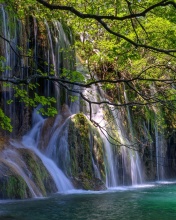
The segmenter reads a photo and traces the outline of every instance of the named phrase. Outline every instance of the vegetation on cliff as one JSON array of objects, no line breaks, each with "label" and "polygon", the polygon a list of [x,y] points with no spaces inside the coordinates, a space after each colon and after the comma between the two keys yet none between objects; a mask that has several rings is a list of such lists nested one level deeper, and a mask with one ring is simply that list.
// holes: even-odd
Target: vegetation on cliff
[{"label": "vegetation on cliff", "polygon": [[[105,158],[104,152],[104,148],[102,140],[98,131],[82,113],[79,113],[72,117],[69,124],[68,142],[70,154],[70,174],[73,178],[75,183],[77,182],[76,187],[80,187],[86,189],[92,189],[96,190],[106,188],[102,181],[97,178],[101,178],[105,182],[105,171],[104,156]],[[101,176],[98,177],[95,169],[95,165],[99,171]],[[94,167],[93,165],[94,162]]]},{"label": "vegetation on cliff", "polygon": [[[41,111],[47,115],[56,114],[53,108],[53,99],[49,97],[46,98],[38,96],[35,91],[38,86],[35,82],[34,78],[45,79],[56,82],[67,90],[80,94],[82,99],[88,102],[90,106],[90,120],[91,118],[91,108],[92,100],[87,99],[81,91],[73,89],[72,84],[78,84],[83,87],[88,87],[99,82],[107,95],[103,100],[95,102],[98,104],[105,103],[122,109],[129,106],[135,121],[136,116],[140,114],[140,118],[145,121],[148,117],[153,118],[153,113],[155,109],[160,108],[169,123],[164,124],[175,129],[175,124],[173,118],[175,118],[175,91],[174,87],[175,81],[175,20],[175,5],[174,1],[163,0],[147,1],[108,1],[104,2],[88,1],[84,2],[80,1],[63,1],[61,6],[57,1],[30,0],[26,1],[22,0],[12,1],[1,0],[1,3],[5,5],[10,12],[15,12],[17,17],[26,23],[26,17],[30,23],[31,16],[36,18],[37,22],[40,26],[40,41],[46,39],[46,29],[42,20],[45,19],[49,22],[55,20],[61,21],[64,25],[66,34],[69,39],[70,36],[70,28],[74,34],[74,47],[71,43],[67,48],[60,48],[68,59],[71,50],[75,47],[83,65],[87,67],[89,76],[86,80],[74,67],[71,72],[67,65],[62,68],[58,76],[53,68],[50,68],[50,77],[39,67],[36,72],[27,78],[23,79],[19,77],[6,79],[1,79],[1,81],[9,81],[12,83],[20,84],[29,83],[30,94],[26,94],[23,88],[17,86],[16,93],[20,100],[29,105],[35,106],[40,103],[47,107]],[[33,49],[29,48],[24,50],[23,45],[17,45],[21,47],[17,52],[21,58],[27,56],[30,61],[31,69],[35,70],[34,65],[31,59],[34,55]],[[11,130],[8,119],[3,118],[2,127],[7,123],[7,129]],[[5,39],[2,34],[0,38],[10,44],[11,39]],[[2,73],[4,70],[5,62],[2,57]],[[162,117],[157,117],[157,123],[162,123]],[[32,100],[28,96],[32,94]],[[124,97],[126,93],[128,100]],[[68,40],[73,42],[73,38]]]}]

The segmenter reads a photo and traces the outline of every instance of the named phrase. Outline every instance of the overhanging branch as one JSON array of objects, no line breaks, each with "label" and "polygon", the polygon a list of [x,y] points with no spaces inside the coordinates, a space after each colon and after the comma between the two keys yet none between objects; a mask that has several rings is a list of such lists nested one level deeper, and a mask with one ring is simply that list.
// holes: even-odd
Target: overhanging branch
[{"label": "overhanging branch", "polygon": [[174,1],[170,1],[164,0],[159,2],[155,4],[154,4],[141,12],[137,13],[135,13],[124,16],[103,15],[99,15],[91,14],[82,13],[76,9],[74,7],[70,6],[59,5],[51,4],[43,0],[35,0],[44,6],[50,9],[51,10],[58,10],[69,11],[76,15],[77,16],[83,19],[91,19],[100,20],[104,19],[111,20],[116,20],[121,21],[125,20],[139,17],[143,17],[152,10],[158,7],[164,7],[162,6],[172,5],[175,7],[176,7],[176,3]]},{"label": "overhanging branch", "polygon": [[73,7],[69,6],[59,5],[51,4],[43,0],[36,0],[37,2],[50,9],[51,10],[58,10],[69,11],[79,17],[83,19],[92,19],[96,20],[104,27],[106,31],[113,35],[125,40],[126,41],[133,45],[137,48],[140,47],[140,48],[144,48],[163,53],[168,54],[171,56],[176,57],[171,53],[175,53],[176,51],[176,49],[164,49],[155,47],[145,44],[141,44],[134,41],[124,35],[121,34],[112,30],[108,27],[107,23],[102,20],[116,20],[121,21],[128,20],[134,18],[143,17],[152,10],[158,7],[164,7],[170,5],[171,5],[176,8],[176,4],[174,1],[170,1],[164,0],[152,5],[146,9],[141,12],[137,13],[131,13],[128,15],[120,17],[118,16],[108,16],[92,14],[88,14],[82,13]]}]

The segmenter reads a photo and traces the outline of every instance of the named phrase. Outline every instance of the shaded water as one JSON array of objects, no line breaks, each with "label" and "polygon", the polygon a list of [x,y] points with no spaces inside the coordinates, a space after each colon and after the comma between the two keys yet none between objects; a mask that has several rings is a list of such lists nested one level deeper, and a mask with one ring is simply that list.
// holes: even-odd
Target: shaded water
[{"label": "shaded water", "polygon": [[172,220],[176,219],[176,184],[155,184],[146,186],[122,188],[114,189],[104,192],[89,192],[81,193],[84,191],[78,191],[74,194],[56,194],[49,198],[24,201],[18,201],[0,202],[0,220],[10,219],[27,220],[44,220],[48,219],[53,220],[75,220],[79,219],[84,220],[118,220],[116,219],[125,220],[129,220],[133,219],[140,220]]}]

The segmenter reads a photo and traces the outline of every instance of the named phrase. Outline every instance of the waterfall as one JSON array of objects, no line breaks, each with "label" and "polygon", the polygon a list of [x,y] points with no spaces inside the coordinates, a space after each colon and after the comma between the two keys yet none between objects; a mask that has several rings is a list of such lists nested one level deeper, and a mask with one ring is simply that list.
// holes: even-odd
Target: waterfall
[{"label": "waterfall", "polygon": [[[48,71],[52,71],[52,67],[54,72],[55,76],[59,76],[61,74],[65,71],[70,71],[74,70],[75,61],[74,59],[74,52],[71,48],[72,34],[70,31],[70,40],[68,40],[68,38],[60,22],[58,21],[48,22],[45,20],[46,31],[47,35],[48,47],[48,54],[46,59],[48,63]],[[54,95],[57,101],[57,109],[59,110],[61,109],[60,96],[64,94],[61,94],[61,90],[57,83],[51,84],[50,82],[47,87],[46,85],[45,92],[48,96],[52,96],[53,86],[54,86]],[[64,92],[65,94],[63,98],[64,98],[65,104],[69,105],[68,100],[68,95],[66,89]],[[70,56],[71,53],[73,56]]]},{"label": "waterfall", "polygon": [[[106,170],[107,168],[106,175],[106,186],[109,187],[116,187],[118,184],[118,174],[116,170],[114,157],[111,144],[110,143],[106,137],[108,137],[107,133],[105,130],[103,135],[102,133],[102,138],[104,143],[106,158],[107,156],[107,165]],[[103,117],[104,117],[102,110],[103,109],[99,109],[94,119],[101,127],[105,127],[105,122]]]},{"label": "waterfall", "polygon": [[[39,120],[34,126],[28,134],[24,136],[22,142],[25,147],[30,149],[35,152],[35,153],[42,161],[44,165],[50,174],[52,176],[55,183],[59,192],[65,192],[72,189],[74,188],[69,180],[62,171],[62,170],[57,167],[53,160],[43,154],[37,149],[38,143],[40,136],[40,130],[43,124],[44,120],[43,118],[39,117],[38,118]],[[35,112],[33,113],[33,117],[37,118],[36,117],[36,114],[39,114]]]},{"label": "waterfall", "polygon": [[132,143],[128,138],[123,125],[122,124],[122,117],[120,113],[117,109],[113,109],[112,113],[114,118],[115,124],[116,122],[116,127],[121,145],[122,163],[122,179],[123,179],[122,183],[125,184],[128,182],[127,177],[127,173],[130,173],[131,181],[132,185],[140,184],[144,182],[142,174],[141,161],[139,157],[138,151],[132,149],[134,145],[135,148],[134,139],[133,139]]},{"label": "waterfall", "polygon": [[165,154],[166,146],[166,142],[162,134],[158,130],[158,126],[156,122],[155,127],[155,140],[156,156],[156,176],[158,181],[160,180],[164,180],[165,178]]},{"label": "waterfall", "polygon": [[[141,162],[138,151],[131,149],[135,145],[135,141],[132,122],[130,114],[128,107],[127,108],[128,124],[130,131],[130,135],[127,136],[124,126],[122,124],[122,118],[120,112],[115,108],[109,108],[105,106],[104,108],[94,104],[92,104],[92,117],[94,121],[96,121],[103,130],[99,133],[104,132],[101,135],[104,143],[106,163],[106,187],[115,187],[122,184],[123,185],[130,184],[134,185],[144,183],[143,172]],[[110,119],[104,117],[113,117],[113,124],[114,128],[117,132],[117,143],[120,142],[120,148],[121,156],[116,156],[114,149],[113,151],[114,146],[110,143],[110,137],[107,135],[111,133],[112,127],[108,125]],[[98,91],[94,85],[91,89],[87,89],[84,93],[89,100],[97,102],[103,100],[103,97],[107,97],[104,93],[99,87]],[[109,112],[109,116],[105,116],[104,110]],[[124,95],[126,99],[126,102],[128,102],[126,93]],[[88,118],[89,116],[89,111],[87,106]],[[131,138],[131,140],[128,139]]]},{"label": "waterfall", "polygon": [[[142,157],[135,148],[137,145],[135,142],[137,138],[136,129],[133,123],[133,115],[128,106],[124,108],[124,112],[117,108],[101,104],[92,104],[91,120],[97,123],[99,127],[95,129],[101,139],[97,148],[101,145],[103,155],[100,163],[94,148],[95,134],[91,126],[86,130],[89,144],[89,149],[84,152],[84,143],[74,141],[81,146],[69,146],[69,136],[72,131],[69,130],[71,121],[77,113],[83,112],[86,116],[86,119],[90,118],[90,111],[88,103],[81,104],[81,96],[68,91],[60,86],[55,82],[43,81],[37,80],[41,88],[37,88],[36,93],[50,97],[55,97],[57,102],[56,105],[58,112],[57,116],[51,118],[43,117],[38,113],[39,107],[34,110],[31,120],[31,129],[22,137],[22,141],[10,141],[12,148],[5,150],[1,156],[24,180],[28,187],[32,197],[39,197],[43,195],[41,190],[37,185],[30,177],[32,175],[19,154],[18,149],[24,148],[33,152],[40,160],[52,178],[57,188],[58,192],[67,192],[75,187],[73,179],[79,179],[80,176],[84,178],[85,152],[90,156],[91,164],[89,167],[91,175],[85,178],[91,181],[89,177],[104,181],[107,188],[116,187],[120,185],[131,185],[142,184],[144,181]],[[43,20],[43,27],[45,36],[39,40],[41,31],[36,18],[32,18],[29,34],[30,39],[24,39],[23,51],[32,50],[32,61],[27,58],[19,58],[16,53],[20,50],[17,47],[21,45],[22,31],[24,29],[20,21],[14,18],[14,31],[10,31],[8,25],[10,18],[2,5],[0,5],[2,28],[3,35],[10,43],[0,40],[2,44],[2,55],[7,59],[3,63],[4,66],[10,66],[12,70],[7,68],[2,75],[4,78],[18,74],[23,78],[33,73],[28,67],[31,61],[34,65],[34,74],[39,70],[43,71],[45,74],[66,77],[76,68],[74,52],[71,48],[72,34],[68,37],[59,21],[48,22],[47,20]],[[156,117],[155,127],[152,134],[155,140],[155,148],[150,144],[150,150],[153,154],[150,154],[150,161],[155,154],[156,156],[156,172],[157,180],[161,180],[165,178],[164,160],[167,153],[167,145],[164,137],[164,133],[158,125]],[[14,96],[13,86],[6,87],[1,85],[4,112],[14,119],[14,125],[17,134],[23,136],[17,132],[21,129],[18,121],[22,121],[21,108]],[[98,84],[84,90],[77,85],[68,87],[78,91],[82,91],[86,98],[93,102],[109,101],[106,94]],[[76,158],[78,163],[77,176],[72,173],[71,160],[73,160],[70,149],[80,151],[76,154],[82,158]],[[77,71],[83,72],[86,78],[88,78],[78,60]],[[143,123],[144,133],[148,136],[149,130],[148,126]],[[128,95],[124,89],[124,100],[128,104]],[[5,102],[10,99],[14,101],[9,107]],[[72,102],[70,96],[78,97],[76,101]],[[79,166],[79,163],[83,163],[83,167]],[[39,41],[43,39],[43,44]],[[145,149],[141,149],[142,154]],[[152,148],[156,150],[154,154]],[[77,131],[81,133],[78,127]],[[76,121],[74,126],[77,126]],[[19,115],[14,117],[15,114]]]},{"label": "waterfall", "polygon": [[[160,108],[156,105],[153,106],[154,116],[154,134],[155,150],[155,154],[156,160],[155,158],[156,174],[156,178],[159,182],[159,180],[164,180],[165,178],[165,166],[167,166],[166,161],[166,159],[167,143],[164,137],[164,124],[165,122],[163,118],[162,117],[162,113]],[[151,94],[153,94],[157,93],[154,83],[150,87]]]},{"label": "waterfall", "polygon": [[[106,138],[108,137],[107,132],[108,131],[104,130],[104,134],[101,134],[104,143],[106,158],[107,158],[106,173],[106,186],[109,187],[116,187],[118,184],[118,174],[115,165],[114,155],[113,154],[112,147],[108,139]],[[105,128],[105,122],[104,115],[101,108],[98,108],[98,110],[96,114],[93,119],[102,127]]]},{"label": "waterfall", "polygon": [[[22,144],[27,148],[31,149],[43,162],[48,170],[55,180],[58,190],[62,191],[72,188],[71,184],[66,179],[68,178],[64,175],[67,174],[69,163],[68,134],[68,124],[70,115],[80,112],[81,107],[83,109],[85,108],[80,106],[80,98],[78,95],[78,100],[70,103],[68,100],[68,95],[66,91],[64,91],[65,96],[64,99],[64,103],[68,105],[71,111],[68,113],[69,117],[64,118],[62,114],[59,113],[54,123],[52,130],[48,132],[49,140],[47,146],[45,146],[45,150],[42,149],[42,153],[40,152],[41,136],[41,130],[45,121],[36,111],[33,114],[33,126],[30,132],[27,133],[23,138]],[[43,48],[43,54],[38,54],[42,47],[39,44],[39,32],[40,32],[36,18],[32,18],[32,27],[33,29],[30,34],[32,34],[33,44],[26,46],[33,50],[33,54],[35,71],[41,66],[38,57],[41,55],[48,63],[45,68],[48,75],[53,65],[54,75],[63,74],[61,69],[65,68],[69,70],[73,69],[73,62],[69,59],[70,55],[69,48],[71,44],[66,35],[60,22],[56,21],[52,22],[44,21],[44,25],[46,34],[46,45],[48,46]],[[105,129],[103,133],[100,131],[102,139],[104,143],[104,156],[106,167],[106,183],[107,187],[115,187],[120,184],[119,177],[119,166],[118,158],[115,154],[115,150],[107,138],[108,136],[108,123],[105,117],[103,107],[96,105],[92,105],[93,118],[101,127]],[[125,180],[125,174],[128,166],[126,162],[129,155],[131,159],[131,169],[132,183],[136,183],[135,178],[136,174],[134,172],[137,160],[138,154],[134,155],[122,145],[121,149],[123,165],[125,167],[123,173],[124,173],[123,177]],[[54,82],[54,86],[48,82],[44,82],[45,87],[43,92],[48,96],[54,95],[57,100],[57,110],[62,111],[60,99],[61,95],[61,89]],[[5,37],[13,42],[13,43],[16,48],[19,42],[16,31],[13,39],[9,34],[7,28],[8,16],[3,7],[1,7],[3,17],[3,21],[5,33]],[[104,95],[102,95],[103,91],[94,87],[91,89],[84,92],[91,100],[98,101],[98,99],[102,100]],[[5,44],[6,48],[5,56],[9,61],[9,56],[14,56],[13,60],[17,59],[16,54],[9,50],[10,45],[6,42]],[[100,179],[100,170],[92,156],[92,164],[96,177]],[[119,134],[119,137],[124,145],[129,143],[122,138],[122,131],[118,129],[120,121],[115,120],[116,128]],[[57,168],[58,170],[59,176],[53,175],[53,171],[55,173]],[[64,186],[59,178],[60,175],[64,181]],[[14,64],[8,62],[7,64],[13,68]],[[81,89],[76,85],[73,89],[77,90]],[[85,112],[88,116],[88,107]],[[55,166],[55,162],[59,167],[59,168]],[[28,63],[28,60],[22,63]],[[9,74],[5,73],[5,77]],[[113,111],[111,113],[113,116]],[[64,187],[65,184],[66,189]],[[90,144],[91,146],[91,139]]]},{"label": "waterfall", "polygon": [[50,139],[45,152],[46,155],[54,160],[62,169],[66,174],[69,166],[69,162],[70,158],[68,146],[68,123],[70,118],[68,118],[62,125],[57,128],[56,129],[50,138]]},{"label": "waterfall", "polygon": [[[2,62],[4,68],[4,72],[2,73],[2,77],[4,78],[8,77],[12,77],[11,69],[12,70],[14,71],[18,64],[18,59],[19,59],[13,51],[13,50],[17,53],[18,53],[17,46],[17,34],[18,36],[17,29],[17,22],[15,18],[11,21],[3,7],[0,3],[1,21],[2,23],[0,32],[3,37],[9,41],[10,41],[10,45],[7,41],[0,39],[1,47],[0,51],[2,56],[5,58]],[[7,104],[7,101],[14,100],[13,94],[14,94],[12,85],[6,86],[3,83],[2,87],[2,91],[3,107],[5,114],[9,116],[11,118],[13,118],[13,114],[15,113],[15,105],[12,104],[10,105]],[[11,28],[8,27],[8,24],[12,21],[15,26],[15,30],[16,31],[12,32]]]},{"label": "waterfall", "polygon": [[27,168],[24,162],[20,157],[20,156],[16,151],[8,149],[9,150],[5,150],[1,156],[1,157],[5,159],[5,163],[13,167],[18,174],[23,178],[27,185],[29,189],[32,196],[32,197],[36,198],[37,197],[41,197],[42,195],[42,194],[35,184],[29,177],[31,175],[29,170]]},{"label": "waterfall", "polygon": [[[106,186],[109,187],[116,187],[118,184],[118,173],[116,169],[114,156],[113,154],[112,147],[108,139],[106,138],[108,137],[106,125],[108,123],[105,119],[105,116],[103,110],[99,105],[93,104],[92,107],[92,117],[95,122],[98,123],[101,128],[103,128],[103,133],[100,131],[101,136],[104,143],[106,163]],[[84,95],[90,100],[93,101],[98,102],[98,97],[101,101],[102,98],[100,93],[98,92],[96,87],[94,86],[93,85],[92,89],[87,89],[84,91]],[[86,112],[87,110],[87,115],[89,118],[89,106],[87,106]]]},{"label": "waterfall", "polygon": [[[130,155],[131,167],[131,173],[132,185],[139,184],[141,184],[143,181],[143,174],[140,157],[139,158],[139,153],[134,149],[135,150],[128,149],[129,157]],[[128,142],[127,145],[131,146],[135,146],[136,145],[135,140],[135,136],[134,132],[133,127],[131,116],[128,104],[127,107],[127,117],[129,126],[131,142],[132,143]],[[127,103],[129,102],[128,99],[125,88],[125,85],[124,87],[124,94],[125,102]]]},{"label": "waterfall", "polygon": [[[23,148],[29,149],[33,151],[41,160],[46,168],[53,179],[59,193],[64,193],[70,190],[74,189],[74,188],[69,180],[62,171],[62,170],[58,168],[54,161],[49,158],[42,153],[37,149],[37,145],[39,138],[40,134],[40,130],[44,121],[41,117],[37,117],[36,114],[37,114],[35,111],[33,115],[35,119],[36,118],[40,119],[39,121],[35,123],[35,124],[29,133],[24,136],[21,145],[20,143],[15,141],[11,141],[11,145],[18,149],[22,147]],[[13,150],[6,150],[3,154],[4,157],[7,161],[9,163],[15,168],[17,172],[24,180],[28,186],[32,195],[32,197],[35,197],[42,196],[42,194],[35,185],[35,183],[31,181],[29,177],[31,175],[26,175],[23,170],[25,166],[25,164],[21,159],[19,163],[19,160],[20,156]],[[18,158],[18,160],[14,160],[13,158]]]}]

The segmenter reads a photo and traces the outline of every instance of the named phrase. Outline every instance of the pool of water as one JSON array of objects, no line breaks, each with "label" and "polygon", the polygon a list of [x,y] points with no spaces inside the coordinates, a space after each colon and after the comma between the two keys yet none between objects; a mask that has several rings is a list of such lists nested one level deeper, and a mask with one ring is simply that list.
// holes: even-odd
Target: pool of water
[{"label": "pool of water", "polygon": [[0,201],[0,220],[76,220],[150,220],[176,220],[176,183],[165,182],[161,183],[157,183],[131,187],[122,187],[110,189],[104,192],[98,192],[72,191],[66,194],[56,194],[48,198],[37,199],[18,201]]}]

